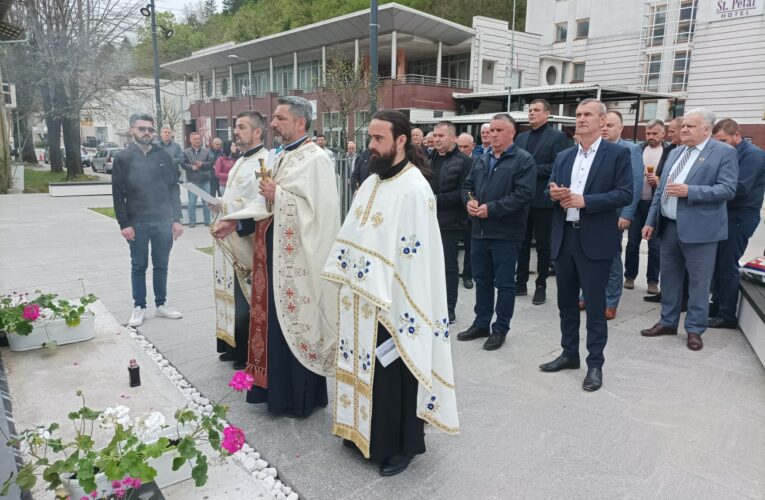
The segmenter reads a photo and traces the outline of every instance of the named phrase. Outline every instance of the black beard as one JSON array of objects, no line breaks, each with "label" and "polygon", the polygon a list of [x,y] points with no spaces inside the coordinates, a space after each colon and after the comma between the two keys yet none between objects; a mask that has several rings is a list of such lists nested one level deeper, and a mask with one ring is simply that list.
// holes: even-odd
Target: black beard
[{"label": "black beard", "polygon": [[134,140],[136,144],[147,146],[151,145],[152,141],[152,139],[151,138],[147,139],[143,137],[138,137],[134,135]]},{"label": "black beard", "polygon": [[386,154],[380,153],[373,149],[369,164],[369,172],[372,174],[382,175],[388,170],[393,167],[396,150],[391,150]]}]

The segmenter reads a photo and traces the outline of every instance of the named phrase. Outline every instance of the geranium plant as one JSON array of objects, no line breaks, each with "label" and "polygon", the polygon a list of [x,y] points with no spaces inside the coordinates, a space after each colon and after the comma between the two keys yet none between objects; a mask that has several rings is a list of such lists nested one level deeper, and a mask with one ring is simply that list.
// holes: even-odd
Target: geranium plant
[{"label": "geranium plant", "polygon": [[[58,423],[26,430],[8,442],[9,446],[19,447],[29,459],[21,469],[6,480],[0,494],[5,495],[14,481],[22,490],[31,489],[40,477],[47,483],[47,489],[60,491],[67,481],[75,479],[92,498],[105,497],[108,492],[98,491],[96,481],[98,472],[103,473],[115,489],[113,494],[125,494],[133,485],[153,481],[157,473],[149,461],[175,449],[178,455],[173,461],[172,470],[178,470],[187,462],[193,463],[191,475],[197,487],[207,484],[207,455],[199,449],[201,445],[208,444],[222,456],[228,456],[240,450],[244,444],[244,433],[239,429],[226,423],[225,419],[228,409],[222,402],[232,392],[249,390],[254,382],[252,377],[244,372],[236,372],[229,383],[232,388],[219,402],[212,404],[212,411],[193,410],[187,406],[175,411],[176,440],[159,436],[160,430],[168,428],[163,415],[156,411],[131,419],[129,407],[119,406],[99,411],[86,407],[83,391],[76,391],[82,402],[79,410],[67,414],[74,427],[75,435],[70,441],[54,435],[60,427]],[[109,442],[105,447],[97,448],[92,432],[97,429],[108,434]]]},{"label": "geranium plant", "polygon": [[44,322],[59,318],[64,320],[68,326],[76,326],[80,323],[81,317],[86,311],[88,305],[96,301],[97,297],[92,294],[85,294],[76,303],[61,299],[56,299],[57,295],[42,293],[37,289],[38,296],[30,301],[28,293],[14,293],[0,297],[0,330],[21,335],[29,335],[32,331],[35,324]]}]

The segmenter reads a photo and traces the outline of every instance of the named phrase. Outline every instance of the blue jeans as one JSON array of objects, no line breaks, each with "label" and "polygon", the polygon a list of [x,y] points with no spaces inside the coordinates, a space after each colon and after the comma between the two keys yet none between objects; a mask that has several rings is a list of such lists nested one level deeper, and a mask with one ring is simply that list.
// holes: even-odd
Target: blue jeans
[{"label": "blue jeans", "polygon": [[[188,194],[188,210],[189,224],[196,224],[196,215],[197,195],[189,191]],[[205,224],[209,226],[211,217],[210,215],[210,211],[206,203],[202,202],[203,215]],[[210,193],[210,182],[209,181],[201,183],[194,182],[194,184],[208,193]]]},{"label": "blue jeans", "polygon": [[[521,241],[473,238],[471,244],[471,263],[476,290],[475,319],[472,325],[488,331],[493,316],[496,311],[496,320],[491,327],[491,333],[507,334],[514,309],[515,293],[515,272],[516,264],[521,245]],[[495,310],[495,287],[497,291],[496,308]]]},{"label": "blue jeans", "polygon": [[739,288],[739,261],[746,249],[749,239],[755,231],[760,221],[759,210],[729,210],[728,215],[728,239],[718,242],[716,260],[712,284],[712,300],[711,313],[722,319],[735,322],[738,302]]},{"label": "blue jeans", "polygon": [[606,307],[611,307],[616,308],[619,304],[623,289],[623,279],[622,275],[623,271],[623,267],[621,257],[621,250],[613,261],[610,270],[608,282],[606,288]]},{"label": "blue jeans", "polygon": [[[634,279],[637,277],[639,268],[639,254],[642,237],[641,232],[646,220],[651,204],[651,200],[642,200],[638,202],[635,216],[628,230],[628,241],[625,252],[625,265],[624,277]],[[658,283],[660,269],[659,246],[658,238],[651,238],[648,242],[648,258],[646,276],[648,283]]]},{"label": "blue jeans", "polygon": [[149,246],[151,246],[153,289],[155,300],[155,305],[159,306],[165,304],[167,289],[167,275],[170,251],[173,245],[172,222],[150,222],[148,223],[137,223],[133,225],[135,233],[135,239],[128,242],[131,256],[131,281],[134,307],[146,308],[146,270],[148,266],[149,252]]}]

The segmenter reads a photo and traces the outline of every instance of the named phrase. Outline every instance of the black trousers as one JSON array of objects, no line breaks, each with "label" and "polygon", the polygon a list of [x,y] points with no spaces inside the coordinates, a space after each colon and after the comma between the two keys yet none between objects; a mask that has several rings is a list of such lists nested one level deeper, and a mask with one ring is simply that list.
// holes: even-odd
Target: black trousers
[{"label": "black trousers", "polygon": [[468,228],[464,231],[462,236],[463,242],[464,251],[463,258],[463,267],[462,278],[472,278],[471,257],[471,243],[472,239],[471,230],[471,223],[472,222],[468,221]]},{"label": "black trousers", "polygon": [[233,348],[221,339],[217,339],[217,352],[221,353],[229,351],[233,351],[234,357],[234,361],[246,361],[249,338],[249,331],[250,311],[249,304],[239,284],[239,280],[235,278],[234,283],[235,313],[235,324],[234,331],[236,347]]},{"label": "black trousers", "polygon": [[441,230],[441,235],[444,255],[447,295],[447,305],[450,310],[455,308],[458,300],[459,266],[458,258],[459,256],[459,241],[463,234],[462,230]]},{"label": "black trousers", "polygon": [[[380,462],[396,454],[420,454],[425,452],[424,429],[424,421],[416,416],[418,383],[401,358],[399,358],[385,368],[376,360],[373,384],[373,400],[370,447],[370,459]],[[377,345],[379,346],[391,337],[383,325],[378,325]]]},{"label": "black trousers", "polygon": [[606,288],[613,260],[591,260],[585,256],[581,243],[581,232],[566,222],[562,243],[556,262],[556,271],[557,295],[560,319],[561,337],[561,344],[564,354],[573,357],[579,357],[580,323],[580,312],[578,306],[580,287],[583,292],[586,308],[587,349],[589,353],[587,363],[590,368],[602,367],[604,360],[603,351],[607,341],[607,323],[604,312],[606,305]]},{"label": "black trousers", "polygon": [[553,209],[530,207],[526,227],[526,233],[519,256],[516,272],[516,284],[526,287],[529,277],[530,254],[532,235],[536,241],[537,265],[537,273],[536,286],[546,287],[546,280],[549,274],[551,255],[551,238]]}]

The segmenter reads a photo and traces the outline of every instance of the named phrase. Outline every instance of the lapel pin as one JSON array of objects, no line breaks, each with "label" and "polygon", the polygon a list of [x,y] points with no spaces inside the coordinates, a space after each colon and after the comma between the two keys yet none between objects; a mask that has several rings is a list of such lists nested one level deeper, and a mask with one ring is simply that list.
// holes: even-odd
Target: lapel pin
[{"label": "lapel pin", "polygon": [[699,157],[697,161],[699,162],[703,162],[705,158],[703,157]]}]

